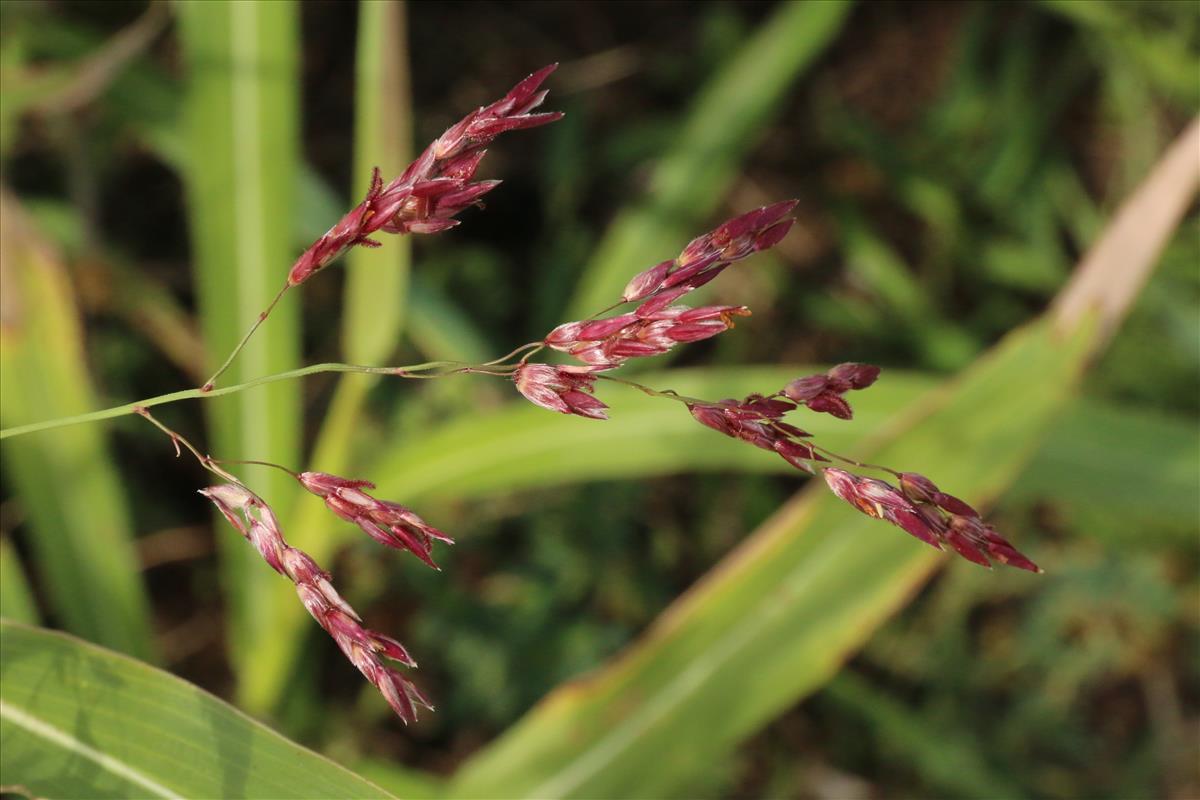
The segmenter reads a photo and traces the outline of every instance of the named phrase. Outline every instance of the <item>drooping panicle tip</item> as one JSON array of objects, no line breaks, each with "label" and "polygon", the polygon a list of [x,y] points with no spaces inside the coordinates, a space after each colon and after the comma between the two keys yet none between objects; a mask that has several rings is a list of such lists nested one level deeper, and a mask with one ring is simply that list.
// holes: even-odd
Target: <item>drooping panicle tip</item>
[{"label": "drooping panicle tip", "polygon": [[[893,473],[901,479],[899,488],[883,481],[853,474],[837,468],[826,468],[823,475],[834,494],[861,512],[871,517],[888,521],[939,550],[946,543],[963,558],[990,570],[995,562],[1036,573],[1043,572],[1040,568],[979,517],[976,511],[962,501],[940,491],[932,481],[916,473]],[[961,508],[969,513],[959,513],[951,508]]]},{"label": "drooping panicle tip", "polygon": [[469,183],[488,145],[499,135],[509,131],[533,128],[561,119],[562,112],[530,113],[546,99],[547,91],[538,88],[558,64],[550,64],[533,73],[517,84],[501,99],[468,114],[434,141],[396,178],[385,185],[378,169],[373,171],[370,187],[363,201],[345,215],[298,258],[288,273],[287,286],[298,286],[354,246],[373,247],[380,244],[370,236],[378,232],[390,234],[434,234],[449,230],[459,224],[453,217],[468,206],[477,205],[480,196],[495,187],[495,182]]}]

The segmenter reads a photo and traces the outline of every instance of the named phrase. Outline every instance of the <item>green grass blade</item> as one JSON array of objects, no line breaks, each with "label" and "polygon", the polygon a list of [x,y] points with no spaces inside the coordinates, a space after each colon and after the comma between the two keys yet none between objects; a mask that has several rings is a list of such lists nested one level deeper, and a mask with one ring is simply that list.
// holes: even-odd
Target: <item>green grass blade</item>
[{"label": "green grass blade", "polygon": [[[5,443],[2,451],[5,473],[28,516],[28,543],[50,605],[65,628],[91,640],[148,659],[154,654],[148,603],[134,547],[132,526],[119,474],[111,460],[101,428],[86,426],[69,430],[52,431]],[[54,251],[38,240],[15,202],[6,196],[3,200],[4,228],[0,237],[4,314],[0,337],[0,424],[7,426],[84,412],[99,405],[89,377],[83,347],[83,335],[69,280]]]},{"label": "green grass blade", "polygon": [[1006,775],[991,767],[977,747],[969,730],[946,730],[923,718],[871,683],[849,671],[844,671],[831,681],[823,694],[845,710],[864,719],[888,744],[889,752],[898,756],[932,785],[940,787],[948,796],[989,800],[1000,797],[1015,800],[1025,795]]},{"label": "green grass blade", "polygon": [[1039,502],[1050,503],[1071,529],[1116,545],[1140,548],[1194,541],[1196,526],[1196,492],[1200,482],[1200,460],[1197,456],[1196,424],[1191,420],[1163,416],[1138,409],[1081,402],[1064,415],[1005,500],[1006,505],[1024,506]]},{"label": "green grass blade", "polygon": [[20,786],[39,797],[189,797],[286,798],[387,798],[390,794],[323,757],[294,744],[215,697],[161,670],[67,636],[0,620],[0,640],[4,655],[0,675],[0,785]]},{"label": "green grass blade", "polygon": [[[386,181],[401,173],[408,162],[411,149],[411,103],[407,60],[405,11],[402,2],[366,2],[361,4],[356,58],[355,197],[365,194],[369,186],[372,168],[379,167]],[[347,257],[342,332],[343,351],[347,362],[362,364],[382,364],[397,347],[404,320],[411,250],[409,237],[398,237],[380,249],[356,248]],[[377,376],[347,374],[340,379],[317,439],[313,461],[321,469],[338,473],[345,469],[350,458],[351,444],[369,388],[377,382]],[[298,516],[303,520],[314,507],[302,500]]]},{"label": "green grass blade", "polygon": [[[404,5],[398,0],[373,1],[360,3],[356,57],[355,174],[354,199],[359,199],[369,188],[372,167],[379,167],[386,182],[402,172],[410,159],[412,143],[411,98],[408,69],[407,34]],[[411,249],[409,237],[396,237],[380,248],[356,248],[348,255],[343,324],[343,349],[350,363],[378,364],[395,350],[403,323]]]},{"label": "green grass blade", "polygon": [[[662,796],[678,791],[698,765],[722,758],[740,740],[833,675],[843,661],[939,565],[940,556],[901,533],[859,515],[816,485],[770,519],[750,540],[664,614],[647,635],[625,655],[596,676],[553,693],[504,736],[462,768],[449,792],[456,797],[511,795],[546,797],[623,796],[633,793]],[[919,467],[933,476],[953,476],[954,491],[974,501],[995,496],[1014,478],[1070,392],[1092,338],[1086,331],[1061,340],[1046,320],[1013,334],[952,384],[927,395],[859,454],[878,462]]]},{"label": "green grass blade", "polygon": [[890,318],[884,324],[895,330],[900,330],[920,343],[924,363],[935,369],[956,370],[968,364],[981,348],[969,334],[947,322],[925,289],[910,272],[900,255],[870,230],[857,215],[847,215],[842,222],[844,240],[849,273],[856,281],[873,293]]},{"label": "green grass blade", "polygon": [[402,797],[408,800],[433,800],[444,797],[444,779],[430,773],[418,772],[409,768],[404,768],[383,760],[369,759],[356,764],[357,773],[377,784],[398,797]]},{"label": "green grass blade", "polygon": [[127,256],[112,248],[103,248],[95,242],[85,240],[84,221],[71,205],[61,200],[24,200],[23,206],[40,230],[61,249],[68,263],[86,257],[89,269],[98,283],[103,283],[108,289],[100,303],[103,310],[116,316],[155,347],[182,372],[198,384],[208,376],[204,371],[204,347],[190,313],[163,283],[139,270]]},{"label": "green grass blade", "polygon": [[688,238],[702,232],[695,227],[715,210],[737,173],[738,166],[790,86],[835,38],[852,6],[846,2],[785,2],[698,96],[671,151],[664,155],[651,177],[647,201],[618,215],[584,272],[565,319],[580,319],[612,304],[634,273],[676,254]]},{"label": "green grass blade", "polygon": [[[292,2],[232,3],[186,2],[178,6],[188,84],[185,97],[185,171],[202,327],[208,350],[208,371],[216,367],[283,284],[294,253],[291,246],[298,153],[298,11]],[[300,460],[300,386],[290,381],[207,402],[213,434],[210,449],[221,457],[265,459],[293,466]],[[238,676],[248,675],[253,663],[274,645],[260,600],[273,578],[252,549],[221,524],[223,578],[232,613],[232,643]],[[222,380],[231,382],[296,367],[299,359],[298,292],[292,291],[280,304]],[[247,468],[240,474],[283,515],[296,488],[286,475],[262,468]],[[253,690],[243,685],[243,695],[253,707]]]},{"label": "green grass blade", "polygon": [[36,603],[15,550],[9,538],[0,538],[0,617],[28,624],[38,624],[39,618]]}]

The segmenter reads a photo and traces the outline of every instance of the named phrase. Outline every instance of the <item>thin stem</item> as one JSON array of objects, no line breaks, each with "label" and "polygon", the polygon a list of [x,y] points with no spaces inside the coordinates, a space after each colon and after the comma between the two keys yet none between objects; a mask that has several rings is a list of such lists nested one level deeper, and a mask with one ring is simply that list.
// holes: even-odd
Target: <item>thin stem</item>
[{"label": "thin stem", "polygon": [[622,384],[636,389],[651,396],[670,399],[687,404],[707,404],[711,402],[682,395],[672,390],[658,390],[630,380],[598,373],[597,378],[604,380]]},{"label": "thin stem", "polygon": [[298,473],[279,464],[259,460],[243,459],[214,459],[209,456],[209,460],[216,464],[256,465],[278,469],[298,480],[300,476]]},{"label": "thin stem", "polygon": [[290,287],[291,283],[285,283],[267,307],[261,312],[256,320],[216,372],[198,389],[203,392],[212,392],[216,381],[229,367],[248,342],[251,337],[267,318],[277,304]]},{"label": "thin stem", "polygon": [[340,363],[322,363],[254,379],[246,382],[205,391],[201,389],[181,390],[97,411],[4,429],[0,431],[0,440],[31,433],[128,415],[151,407],[184,400],[211,398],[234,393],[258,386],[320,373],[343,373],[350,372],[387,375],[409,378],[433,377],[418,374],[440,368],[451,368],[453,372],[476,368],[470,365],[462,365],[458,362],[438,361],[400,367],[373,367]]},{"label": "thin stem", "polygon": [[901,474],[895,470],[885,466],[862,462],[846,457],[820,446],[814,444],[810,444],[813,450],[821,453],[844,463],[866,469],[871,469],[886,472],[897,477]]},{"label": "thin stem", "polygon": [[511,376],[515,368],[496,369],[488,369],[481,366],[468,365],[432,374],[422,374],[404,375],[403,377],[414,379],[433,379],[445,377],[458,374],[484,374],[496,377],[507,377]]},{"label": "thin stem", "polygon": [[[634,301],[620,300],[608,307],[594,313],[583,320],[585,322],[594,320],[601,316],[617,309]],[[655,292],[645,298],[642,298],[642,301],[647,301],[660,292]]]},{"label": "thin stem", "polygon": [[218,466],[218,462],[210,456],[202,453],[187,439],[162,423],[152,416],[146,408],[141,406],[137,406],[130,412],[141,416],[163,432],[170,438],[176,449],[177,457],[180,453],[180,444],[193,454],[193,455],[204,468],[225,479],[238,484],[242,483],[235,476]]},{"label": "thin stem", "polygon": [[499,358],[486,362],[479,366],[494,366],[505,362],[526,350],[533,348],[532,351],[524,355],[521,360],[522,363],[531,356],[545,347],[544,342],[530,342],[519,347],[507,354]]}]

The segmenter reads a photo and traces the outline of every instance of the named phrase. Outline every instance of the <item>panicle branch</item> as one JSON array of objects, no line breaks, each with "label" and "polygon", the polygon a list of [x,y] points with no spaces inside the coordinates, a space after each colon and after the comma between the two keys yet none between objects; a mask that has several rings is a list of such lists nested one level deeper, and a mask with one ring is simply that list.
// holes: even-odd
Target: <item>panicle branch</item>
[{"label": "panicle branch", "polygon": [[704,340],[732,328],[734,318],[751,314],[745,306],[710,306],[694,308],[674,302],[712,280],[733,263],[775,245],[786,235],[794,220],[788,216],[798,201],[790,200],[757,209],[734,218],[689,243],[678,257],[660,263],[639,274],[626,286],[619,304],[642,301],[635,311],[604,319],[591,319],[565,323],[557,327],[545,337],[543,344],[572,356],[586,364],[607,369],[614,368],[629,359],[664,354],[678,344]]},{"label": "panicle branch", "polygon": [[[380,692],[403,722],[416,721],[418,705],[433,710],[433,706],[412,683],[387,663],[392,660],[412,669],[418,666],[399,641],[365,627],[360,617],[332,586],[329,575],[308,554],[287,544],[277,517],[267,503],[221,466],[221,462],[200,451],[195,445],[139,407],[136,412],[167,435],[180,455],[182,446],[205,468],[221,477],[225,483],[199,490],[252,546],[272,569],[291,580],[304,607],[336,643],[341,651]],[[375,500],[361,490],[374,484],[316,472],[295,473],[280,465],[261,461],[238,461],[277,468],[295,477],[306,489],[324,498],[331,511],[357,524],[378,541],[392,547],[408,548],[433,567],[429,554],[431,538],[451,543],[451,539],[399,504]]]},{"label": "panicle branch", "polygon": [[406,723],[417,720],[417,707],[434,708],[411,682],[388,664],[387,659],[415,669],[416,663],[397,640],[364,627],[360,617],[330,583],[330,576],[306,553],[287,544],[275,515],[266,503],[241,483],[227,483],[200,490],[217,508],[233,527],[251,543],[270,567],[293,582],[304,608],[333,639],[345,656],[381,693],[398,716]]},{"label": "panicle branch", "polygon": [[[708,339],[734,327],[734,319],[751,314],[746,306],[714,305],[695,308],[674,302],[713,279],[734,262],[776,244],[788,231],[794,221],[788,216],[797,201],[786,201],[752,211],[734,218],[689,243],[678,257],[662,262],[635,277],[625,289],[618,305],[641,300],[636,310],[603,319],[591,318],[559,325],[541,341],[518,349],[536,348],[525,354],[512,376],[519,392],[533,403],[549,410],[595,419],[606,419],[606,405],[592,395],[597,374],[617,367],[629,359],[664,354],[679,344]],[[556,366],[526,363],[537,351],[546,346],[568,354],[581,362],[583,366]]]},{"label": "panicle branch", "polygon": [[[777,453],[792,466],[813,475],[820,467],[827,485],[839,497],[870,517],[885,520],[941,551],[943,542],[971,562],[990,567],[991,560],[1034,572],[1043,571],[982,520],[979,513],[965,502],[940,490],[932,481],[922,475],[856,462],[814,444],[811,434],[783,421],[784,415],[805,404],[810,411],[823,412],[841,419],[851,419],[852,411],[844,393],[869,387],[879,375],[878,367],[848,362],[821,374],[796,379],[772,396],[752,395],[740,401],[730,399],[709,403],[686,402],[695,420],[726,435]],[[854,474],[833,466],[819,467],[818,462],[827,462],[832,458],[851,465],[885,471],[899,479],[899,489],[885,481]]]}]

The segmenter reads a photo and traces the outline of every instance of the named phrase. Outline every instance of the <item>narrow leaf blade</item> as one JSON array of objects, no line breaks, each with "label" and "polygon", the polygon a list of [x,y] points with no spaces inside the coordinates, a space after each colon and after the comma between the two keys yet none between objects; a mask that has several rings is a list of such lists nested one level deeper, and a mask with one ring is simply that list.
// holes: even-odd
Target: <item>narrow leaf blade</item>
[{"label": "narrow leaf blade", "polygon": [[[298,163],[298,12],[293,2],[181,3],[179,16],[188,81],[185,103],[186,154],[185,171],[203,333],[208,350],[208,373],[217,366],[284,283],[291,256],[292,214]],[[256,459],[295,465],[300,453],[300,386],[294,382],[282,382],[206,403],[214,433],[210,449],[225,459]],[[253,682],[255,661],[273,646],[261,602],[271,582],[255,552],[236,536],[222,535],[222,574],[232,613],[232,648],[245,702],[260,708],[263,689]],[[222,379],[229,383],[294,368],[299,360],[298,292],[289,292]],[[257,492],[270,499],[277,513],[286,514],[296,490],[286,474],[251,466],[240,472]]]},{"label": "narrow leaf blade", "polygon": [[[144,658],[154,657],[148,602],[133,545],[132,524],[118,473],[111,459],[101,430],[92,425],[46,432],[5,443],[2,451],[6,473],[28,515],[29,546],[51,604],[66,628],[89,639]],[[4,227],[0,238],[4,320],[0,332],[0,425],[7,426],[84,412],[98,406],[83,353],[83,335],[69,280],[54,250],[38,238],[13,198],[3,196]]]}]

